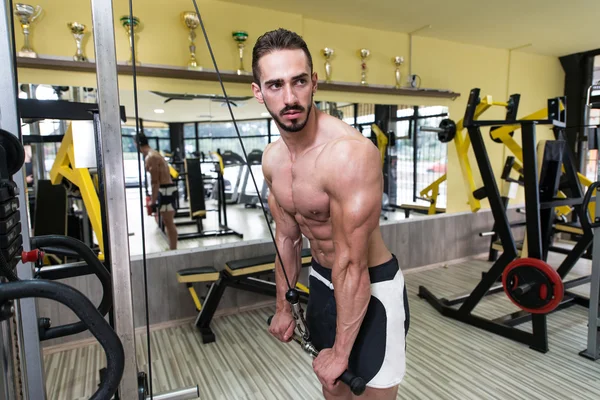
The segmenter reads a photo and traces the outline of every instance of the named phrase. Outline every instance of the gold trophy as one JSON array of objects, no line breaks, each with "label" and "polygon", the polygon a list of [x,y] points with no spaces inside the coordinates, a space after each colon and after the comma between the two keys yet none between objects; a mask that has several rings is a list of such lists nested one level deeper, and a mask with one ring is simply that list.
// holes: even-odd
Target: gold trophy
[{"label": "gold trophy", "polygon": [[136,45],[135,47],[136,51],[135,57],[136,61],[136,65],[141,65],[141,64],[137,56],[137,37],[136,32],[140,31],[140,19],[134,16],[131,20],[128,15],[120,17],[120,22],[126,31],[128,35],[130,47],[130,57],[126,64],[132,65],[133,61],[133,56],[134,40]]},{"label": "gold trophy", "polygon": [[239,57],[240,63],[237,72],[238,75],[246,74],[243,64],[243,54],[245,46],[245,42],[248,37],[248,33],[244,31],[232,31],[232,36],[237,45],[239,53]]},{"label": "gold trophy", "polygon": [[321,50],[321,54],[325,57],[326,61],[325,63],[325,67],[326,83],[331,83],[332,67],[330,61],[334,53],[334,50],[330,48],[325,48]]},{"label": "gold trophy", "polygon": [[200,25],[199,19],[196,13],[191,11],[181,12],[181,17],[184,25],[189,29],[189,34],[188,38],[190,42],[189,48],[190,54],[190,58],[187,67],[192,70],[202,70],[202,67],[198,65],[196,58],[196,51],[195,40],[196,36],[195,29]]},{"label": "gold trophy", "polygon": [[366,86],[368,86],[366,79],[367,64],[366,63],[367,58],[370,56],[370,51],[367,49],[359,49],[359,54],[361,58],[361,85]]},{"label": "gold trophy", "polygon": [[395,79],[396,83],[395,88],[400,90],[401,86],[401,76],[400,67],[403,63],[405,59],[401,56],[397,56],[392,59],[392,62],[396,65],[395,74]]},{"label": "gold trophy", "polygon": [[83,54],[82,45],[82,39],[87,33],[86,29],[86,25],[76,22],[71,22],[67,24],[67,25],[74,37],[76,42],[77,49],[75,54],[73,57],[73,61],[84,62],[88,61],[86,56]]},{"label": "gold trophy", "polygon": [[18,52],[18,56],[22,57],[37,58],[37,54],[30,45],[29,37],[31,24],[41,15],[42,9],[39,5],[34,7],[30,5],[18,3],[14,5],[15,11],[14,11],[20,22],[24,37],[24,43],[22,49]]}]

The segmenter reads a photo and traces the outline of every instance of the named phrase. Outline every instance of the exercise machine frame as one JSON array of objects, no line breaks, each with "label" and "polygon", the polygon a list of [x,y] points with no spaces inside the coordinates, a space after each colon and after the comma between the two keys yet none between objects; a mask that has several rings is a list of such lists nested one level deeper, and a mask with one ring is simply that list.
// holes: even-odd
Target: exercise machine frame
[{"label": "exercise machine frame", "polygon": [[[517,257],[517,248],[482,137],[481,127],[521,124],[522,134],[523,152],[529,155],[523,161],[523,172],[527,220],[526,227],[529,258],[545,259],[543,240],[547,233],[549,219],[553,214],[553,209],[558,206],[567,205],[575,206],[581,219],[589,221],[587,212],[583,206],[583,196],[567,199],[553,199],[541,201],[540,197],[537,164],[536,135],[536,124],[550,124],[556,127],[565,127],[565,111],[561,111],[561,105],[566,105],[564,98],[548,99],[548,119],[483,121],[474,119],[480,103],[480,91],[477,87],[471,91],[466,109],[464,120],[484,184],[485,197],[488,198],[495,223],[494,228],[503,246],[503,252],[471,293],[450,299],[438,298],[423,286],[419,287],[419,296],[427,301],[439,312],[443,315],[530,346],[532,348],[541,352],[548,352],[546,314],[533,314],[522,311],[491,319],[475,315],[472,312],[484,296],[500,292],[504,289],[497,283],[506,267]],[[557,270],[563,280],[587,246],[581,241]],[[578,295],[566,291],[563,301],[554,311],[578,304],[588,307],[589,300]],[[575,170],[567,162],[565,166],[567,176],[571,181],[581,191]],[[589,281],[589,276],[565,282],[565,290]],[[532,320],[532,331],[528,332],[514,327],[528,320]],[[460,308],[452,307],[460,303]]]}]

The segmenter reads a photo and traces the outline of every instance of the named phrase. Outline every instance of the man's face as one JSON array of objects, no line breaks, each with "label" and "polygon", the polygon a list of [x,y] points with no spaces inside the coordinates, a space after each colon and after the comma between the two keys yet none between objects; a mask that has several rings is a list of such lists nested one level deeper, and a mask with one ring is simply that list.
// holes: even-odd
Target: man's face
[{"label": "man's face", "polygon": [[307,58],[304,52],[299,50],[278,50],[263,56],[259,62],[261,87],[253,83],[252,86],[253,92],[258,101],[265,106],[280,128],[288,132],[297,132],[303,129],[307,122],[312,108],[313,96],[316,89],[317,81],[316,73],[311,74]]}]

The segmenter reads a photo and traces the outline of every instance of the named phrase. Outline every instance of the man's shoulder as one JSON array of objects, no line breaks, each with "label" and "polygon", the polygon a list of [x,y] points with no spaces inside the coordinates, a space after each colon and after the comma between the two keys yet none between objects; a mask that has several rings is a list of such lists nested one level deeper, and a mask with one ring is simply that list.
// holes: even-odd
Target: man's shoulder
[{"label": "man's shoulder", "polygon": [[283,140],[279,139],[275,141],[268,144],[264,149],[261,162],[263,170],[263,175],[269,175],[266,179],[269,179],[271,170],[272,166],[277,164],[279,159],[281,158],[282,147],[281,142]]},{"label": "man's shoulder", "polygon": [[345,135],[330,141],[325,145],[319,158],[324,161],[336,163],[340,163],[343,165],[354,162],[368,162],[379,156],[378,150],[369,139],[360,134],[353,134]]}]

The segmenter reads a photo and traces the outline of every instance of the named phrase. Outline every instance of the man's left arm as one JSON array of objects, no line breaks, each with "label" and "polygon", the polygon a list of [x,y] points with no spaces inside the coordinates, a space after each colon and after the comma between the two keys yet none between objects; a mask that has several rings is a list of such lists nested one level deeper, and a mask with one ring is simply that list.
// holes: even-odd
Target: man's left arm
[{"label": "man's left arm", "polygon": [[381,208],[381,197],[383,188],[382,173],[377,149],[370,143],[352,140],[335,145],[332,169],[327,185],[330,198],[330,208],[335,256],[332,272],[332,280],[337,307],[337,325],[335,342],[333,349],[336,356],[347,360],[349,356],[367,310],[370,299],[370,280],[368,269],[369,242],[373,232],[378,228]]}]

